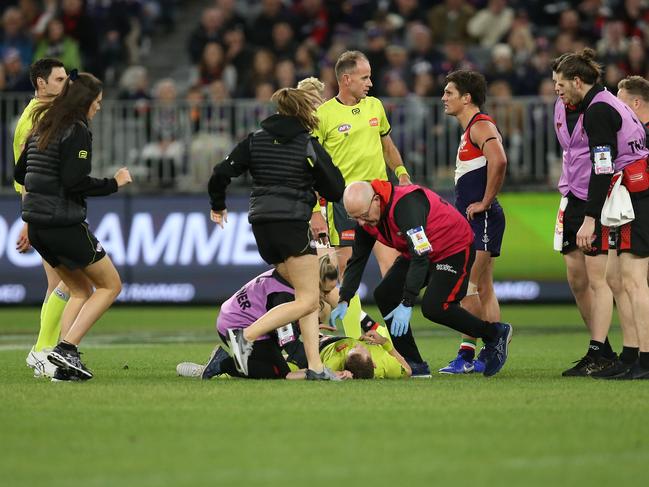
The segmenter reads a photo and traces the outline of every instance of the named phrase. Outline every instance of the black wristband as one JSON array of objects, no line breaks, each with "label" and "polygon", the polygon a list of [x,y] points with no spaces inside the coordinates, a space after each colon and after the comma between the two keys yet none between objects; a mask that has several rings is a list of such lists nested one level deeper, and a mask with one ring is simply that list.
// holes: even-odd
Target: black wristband
[{"label": "black wristband", "polygon": [[400,303],[407,307],[413,307],[414,305],[414,300],[408,297],[404,297]]}]

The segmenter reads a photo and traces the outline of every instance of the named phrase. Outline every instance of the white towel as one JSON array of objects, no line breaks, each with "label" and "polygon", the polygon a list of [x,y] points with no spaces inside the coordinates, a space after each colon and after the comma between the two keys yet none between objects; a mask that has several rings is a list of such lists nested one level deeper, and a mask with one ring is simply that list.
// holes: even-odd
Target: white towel
[{"label": "white towel", "polygon": [[622,172],[618,172],[613,177],[612,184],[602,209],[601,218],[602,225],[610,227],[619,227],[634,220],[635,216],[630,195],[626,187],[622,183]]},{"label": "white towel", "polygon": [[562,196],[557,214],[554,233],[554,240],[553,247],[555,251],[561,251],[563,247],[563,220],[565,209],[568,203],[568,197]]}]

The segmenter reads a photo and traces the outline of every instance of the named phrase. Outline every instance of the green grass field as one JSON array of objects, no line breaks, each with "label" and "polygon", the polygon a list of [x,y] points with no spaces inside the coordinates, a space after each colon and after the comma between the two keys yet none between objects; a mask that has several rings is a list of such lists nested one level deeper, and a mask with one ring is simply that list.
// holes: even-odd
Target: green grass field
[{"label": "green grass field", "polygon": [[[24,362],[38,318],[38,309],[0,308],[0,470],[4,486],[187,486],[384,485],[589,486],[630,485],[645,477],[649,450],[649,425],[646,420],[649,389],[643,381],[634,383],[561,378],[559,373],[582,354],[588,341],[574,307],[542,306],[507,306],[502,313],[515,327],[509,363],[498,376],[487,379],[481,376],[445,377],[404,381],[352,381],[341,383],[322,383],[219,380],[204,382],[176,377],[175,364],[182,360],[204,361],[214,344],[214,308],[113,308],[86,338],[85,359],[97,376],[88,383],[54,383],[33,379]],[[416,335],[425,358],[437,369],[454,355],[458,341],[452,333],[419,317],[415,318]],[[617,326],[611,336],[616,348],[621,347]]]}]

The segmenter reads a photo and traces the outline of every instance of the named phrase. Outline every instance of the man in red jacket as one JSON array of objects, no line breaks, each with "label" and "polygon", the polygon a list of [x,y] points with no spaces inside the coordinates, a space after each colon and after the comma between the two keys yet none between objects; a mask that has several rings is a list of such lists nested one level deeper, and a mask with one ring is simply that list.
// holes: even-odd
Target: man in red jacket
[{"label": "man in red jacket", "polygon": [[343,199],[347,212],[358,224],[352,253],[340,291],[339,308],[343,311],[359,286],[366,263],[376,240],[402,253],[374,291],[374,297],[390,331],[396,349],[408,360],[417,360],[420,356],[409,326],[412,310],[421,289],[426,287],[421,304],[423,315],[428,319],[468,335],[482,338],[485,344],[483,355],[486,364],[484,375],[489,376],[497,374],[506,361],[512,333],[511,325],[503,323],[489,323],[471,314],[459,305],[466,293],[471,266],[474,260],[473,233],[466,219],[452,206],[431,190],[417,185],[395,186],[385,181],[375,180],[371,182],[354,182],[346,188]]}]

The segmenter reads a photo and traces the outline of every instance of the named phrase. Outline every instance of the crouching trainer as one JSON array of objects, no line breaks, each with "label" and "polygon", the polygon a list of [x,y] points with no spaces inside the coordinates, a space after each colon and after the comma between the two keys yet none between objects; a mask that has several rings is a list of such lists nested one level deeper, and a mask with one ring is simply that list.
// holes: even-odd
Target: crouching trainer
[{"label": "crouching trainer", "polygon": [[492,376],[499,372],[505,363],[512,334],[512,326],[504,323],[490,323],[480,319],[461,307],[460,302],[466,294],[471,267],[475,257],[473,246],[473,233],[467,221],[454,207],[428,188],[416,185],[397,186],[385,181],[375,180],[371,182],[354,182],[346,188],[343,199],[347,212],[358,224],[352,254],[345,273],[337,309],[339,315],[344,315],[349,301],[356,292],[372,249],[376,240],[402,253],[374,291],[374,298],[385,320],[395,347],[407,361],[418,362],[422,360],[410,328],[412,310],[422,288],[427,287],[421,302],[422,313],[427,319],[449,327],[461,333],[483,339],[485,346],[481,355],[486,362],[484,376]]}]

